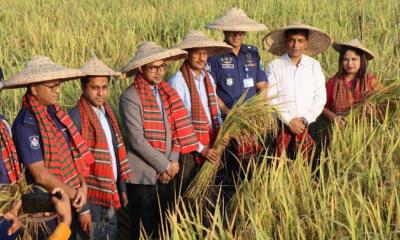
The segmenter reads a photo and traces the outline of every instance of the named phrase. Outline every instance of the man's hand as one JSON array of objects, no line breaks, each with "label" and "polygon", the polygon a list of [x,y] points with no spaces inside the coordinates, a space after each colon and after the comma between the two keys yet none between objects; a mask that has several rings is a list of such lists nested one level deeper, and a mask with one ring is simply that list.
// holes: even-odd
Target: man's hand
[{"label": "man's hand", "polygon": [[12,224],[10,228],[8,230],[8,235],[12,235],[13,234],[21,228],[22,224],[17,216],[19,211],[21,207],[21,200],[19,200],[13,207],[10,211],[6,212],[4,215],[0,214],[0,216],[2,216],[7,220],[12,222]]},{"label": "man's hand", "polygon": [[219,164],[220,158],[220,157],[216,149],[206,147],[201,151],[201,155],[207,159],[209,161],[214,164]]},{"label": "man's hand", "polygon": [[166,172],[171,178],[175,177],[175,176],[179,171],[180,168],[179,165],[178,161],[171,161],[169,167],[168,167]]},{"label": "man's hand", "polygon": [[122,192],[122,205],[123,207],[127,207],[129,202],[128,200],[127,193],[126,192]]},{"label": "man's hand", "polygon": [[295,135],[300,134],[304,132],[306,128],[305,124],[304,126],[303,118],[293,118],[289,123],[289,127],[292,133],[297,134]]},{"label": "man's hand", "polygon": [[61,195],[61,199],[57,198],[59,197],[52,196],[52,200],[55,206],[57,214],[58,214],[59,222],[61,222],[69,226],[70,226],[72,221],[71,208],[70,200],[66,193],[60,188],[57,188],[53,189],[52,194],[54,194],[58,193]]},{"label": "man's hand", "polygon": [[83,230],[87,235],[90,239],[91,231],[91,213],[89,212],[84,212],[86,213],[79,214],[79,219],[81,226]]},{"label": "man's hand", "polygon": [[161,173],[159,177],[159,179],[161,183],[165,184],[169,183],[169,182],[172,178],[165,172],[163,173]]},{"label": "man's hand", "polygon": [[345,127],[347,123],[347,121],[345,117],[341,115],[337,115],[334,119],[335,122],[341,127]]},{"label": "man's hand", "polygon": [[87,191],[85,191],[85,189],[81,187],[76,190],[76,193],[72,203],[72,206],[79,212],[86,203],[87,201]]},{"label": "man's hand", "polygon": [[371,103],[365,103],[365,108],[364,108],[367,115],[369,116],[373,116],[375,108]]}]

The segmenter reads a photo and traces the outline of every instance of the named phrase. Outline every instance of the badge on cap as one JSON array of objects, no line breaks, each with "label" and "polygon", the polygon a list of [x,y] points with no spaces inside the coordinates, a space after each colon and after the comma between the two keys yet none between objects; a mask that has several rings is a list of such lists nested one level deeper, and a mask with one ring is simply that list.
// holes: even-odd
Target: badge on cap
[{"label": "badge on cap", "polygon": [[35,135],[29,137],[30,143],[32,149],[38,149],[40,146],[39,137]]},{"label": "badge on cap", "polygon": [[233,84],[233,78],[227,78],[226,81],[226,85],[228,86],[232,86]]}]

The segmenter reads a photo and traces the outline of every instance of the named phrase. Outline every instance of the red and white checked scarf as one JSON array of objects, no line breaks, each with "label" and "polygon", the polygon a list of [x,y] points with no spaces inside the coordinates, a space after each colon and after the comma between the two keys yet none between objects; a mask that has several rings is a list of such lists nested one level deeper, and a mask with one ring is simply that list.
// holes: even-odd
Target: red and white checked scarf
[{"label": "red and white checked scarf", "polygon": [[[174,89],[165,82],[160,82],[157,86],[168,121],[171,129],[172,143],[172,151],[176,152],[187,153],[194,151],[198,148],[198,142],[188,113],[181,99]],[[141,73],[136,76],[133,84],[135,87],[141,100],[143,108],[143,126],[145,138],[157,150],[164,153],[166,152],[166,133],[163,116],[157,102],[157,100],[148,82],[143,77]]]},{"label": "red and white checked scarf", "polygon": [[54,105],[56,115],[62,124],[66,127],[67,131],[71,137],[71,149],[65,140],[63,132],[59,129],[57,127],[50,115],[48,114],[47,107],[41,104],[37,101],[36,97],[28,93],[23,96],[22,107],[30,110],[34,115],[38,123],[43,144],[44,164],[48,171],[53,174],[64,183],[74,188],[80,187],[79,174],[85,177],[89,176],[89,167],[94,161],[93,156],[86,145],[82,137],[68,114],[60,108],[58,104]]},{"label": "red and white checked scarf", "polygon": [[[117,209],[121,207],[117,186],[115,181],[118,177],[113,174],[111,155],[108,144],[107,139],[100,121],[97,115],[92,107],[85,97],[82,95],[77,105],[80,112],[82,125],[82,136],[94,157],[95,161],[90,167],[90,173],[86,180],[88,187],[88,197],[91,203],[93,203],[107,207],[113,206]],[[109,105],[105,103],[103,106],[112,128],[115,135],[117,147],[116,153],[120,181],[124,182],[131,177],[131,173],[132,171],[128,162],[126,150],[117,120]]]}]

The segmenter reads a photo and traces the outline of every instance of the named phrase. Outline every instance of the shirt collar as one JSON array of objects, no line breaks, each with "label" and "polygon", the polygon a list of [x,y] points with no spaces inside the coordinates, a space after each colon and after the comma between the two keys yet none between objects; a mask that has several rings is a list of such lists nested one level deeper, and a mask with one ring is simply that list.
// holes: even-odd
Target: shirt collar
[{"label": "shirt collar", "polygon": [[201,75],[197,76],[192,69],[190,69],[191,73],[195,80],[199,81],[203,80],[205,76],[205,72],[202,70],[201,69],[200,74]]},{"label": "shirt collar", "polygon": [[[303,54],[302,55],[302,56],[298,65],[299,66],[305,66],[306,64],[306,58],[307,56]],[[288,53],[285,53],[283,56],[284,60],[288,62],[289,64],[294,65],[289,56],[288,57]]]},{"label": "shirt collar", "polygon": [[103,116],[105,115],[105,111],[104,106],[100,106],[100,108],[97,108],[92,105],[91,106],[92,108],[99,117],[102,116]]}]

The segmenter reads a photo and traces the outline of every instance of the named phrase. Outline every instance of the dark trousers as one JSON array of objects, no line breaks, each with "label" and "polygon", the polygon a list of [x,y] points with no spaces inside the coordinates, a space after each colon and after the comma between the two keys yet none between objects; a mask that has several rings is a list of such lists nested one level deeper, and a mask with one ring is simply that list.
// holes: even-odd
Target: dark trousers
[{"label": "dark trousers", "polygon": [[147,235],[152,239],[158,239],[159,235],[160,224],[165,218],[165,213],[168,207],[172,207],[173,201],[173,181],[168,184],[147,185],[137,184],[126,184],[129,203],[131,222],[131,239],[135,240],[139,239],[141,227],[143,227]]},{"label": "dark trousers", "polygon": [[185,193],[192,182],[196,176],[201,167],[200,165],[196,163],[196,161],[195,157],[197,153],[190,153],[186,154],[181,154],[179,160],[180,170],[177,177],[175,181],[176,193],[177,194],[181,196]]}]

